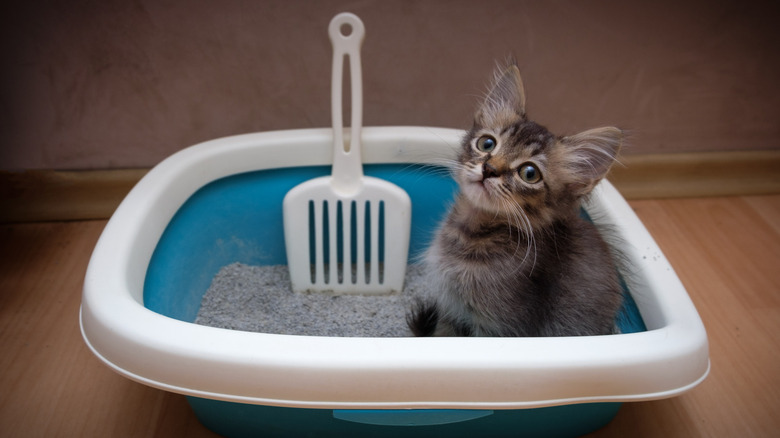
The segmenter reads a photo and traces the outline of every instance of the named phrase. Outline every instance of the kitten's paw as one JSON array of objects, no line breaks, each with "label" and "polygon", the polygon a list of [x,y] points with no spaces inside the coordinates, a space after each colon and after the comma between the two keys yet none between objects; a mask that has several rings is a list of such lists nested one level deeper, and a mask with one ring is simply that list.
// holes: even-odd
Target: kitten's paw
[{"label": "kitten's paw", "polygon": [[419,300],[412,306],[411,312],[407,314],[406,318],[407,324],[414,335],[420,337],[426,337],[434,335],[439,317],[437,308],[435,304]]}]

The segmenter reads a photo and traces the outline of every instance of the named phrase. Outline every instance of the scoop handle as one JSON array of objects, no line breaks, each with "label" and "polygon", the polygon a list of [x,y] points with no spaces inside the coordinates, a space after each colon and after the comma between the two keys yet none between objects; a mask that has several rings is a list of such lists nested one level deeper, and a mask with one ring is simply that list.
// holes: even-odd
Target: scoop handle
[{"label": "scoop handle", "polygon": [[[365,29],[361,20],[355,15],[351,13],[340,13],[333,18],[329,25],[329,35],[333,48],[332,82],[331,95],[332,103],[331,107],[333,128],[333,151],[332,188],[339,193],[352,194],[359,192],[362,185],[363,172],[362,168],[361,149],[362,105],[362,77],[360,55],[360,50],[365,34]],[[343,68],[345,55],[349,58],[349,75],[351,90],[351,132],[349,145],[344,140],[344,130],[342,116],[342,98]]]}]

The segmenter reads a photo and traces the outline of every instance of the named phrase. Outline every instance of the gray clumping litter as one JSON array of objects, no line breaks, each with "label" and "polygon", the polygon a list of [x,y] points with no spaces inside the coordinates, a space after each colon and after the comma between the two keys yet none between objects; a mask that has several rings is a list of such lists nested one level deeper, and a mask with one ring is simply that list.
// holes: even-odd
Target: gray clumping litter
[{"label": "gray clumping litter", "polygon": [[404,290],[400,293],[381,295],[335,295],[324,293],[296,293],[291,290],[287,265],[255,266],[235,263],[222,268],[214,278],[210,287],[203,297],[195,324],[237,330],[277,334],[343,337],[403,337],[412,335],[406,324],[406,314],[417,297],[427,296],[425,277],[421,265],[413,264],[407,267]]}]

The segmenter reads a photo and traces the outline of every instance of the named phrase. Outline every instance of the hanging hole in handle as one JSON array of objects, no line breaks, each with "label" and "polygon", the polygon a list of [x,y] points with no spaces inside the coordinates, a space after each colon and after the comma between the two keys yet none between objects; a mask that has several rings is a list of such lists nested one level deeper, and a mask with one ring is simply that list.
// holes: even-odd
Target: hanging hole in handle
[{"label": "hanging hole in handle", "polygon": [[353,32],[353,26],[349,23],[343,23],[339,28],[339,30],[340,34],[344,37],[349,37]]}]

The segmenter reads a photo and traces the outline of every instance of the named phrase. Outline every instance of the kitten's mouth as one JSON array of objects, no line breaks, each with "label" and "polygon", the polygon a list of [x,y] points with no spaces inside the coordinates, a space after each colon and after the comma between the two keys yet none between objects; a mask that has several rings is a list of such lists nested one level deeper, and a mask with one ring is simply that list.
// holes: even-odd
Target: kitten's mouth
[{"label": "kitten's mouth", "polygon": [[483,178],[477,181],[476,180],[476,184],[487,194],[492,196],[495,192],[494,184],[493,179],[487,178]]},{"label": "kitten's mouth", "polygon": [[474,206],[490,211],[495,210],[498,200],[498,193],[491,178],[484,178],[481,172],[476,172],[463,173],[460,185],[462,192],[466,197]]},{"label": "kitten's mouth", "polygon": [[490,195],[491,190],[486,183],[485,179],[471,179],[466,181],[466,184],[462,184],[464,191],[467,190],[474,193],[483,195]]},{"label": "kitten's mouth", "polygon": [[474,205],[489,210],[493,210],[495,207],[495,203],[497,200],[497,194],[489,180],[483,179],[477,180],[469,180],[463,189],[463,192]]}]

